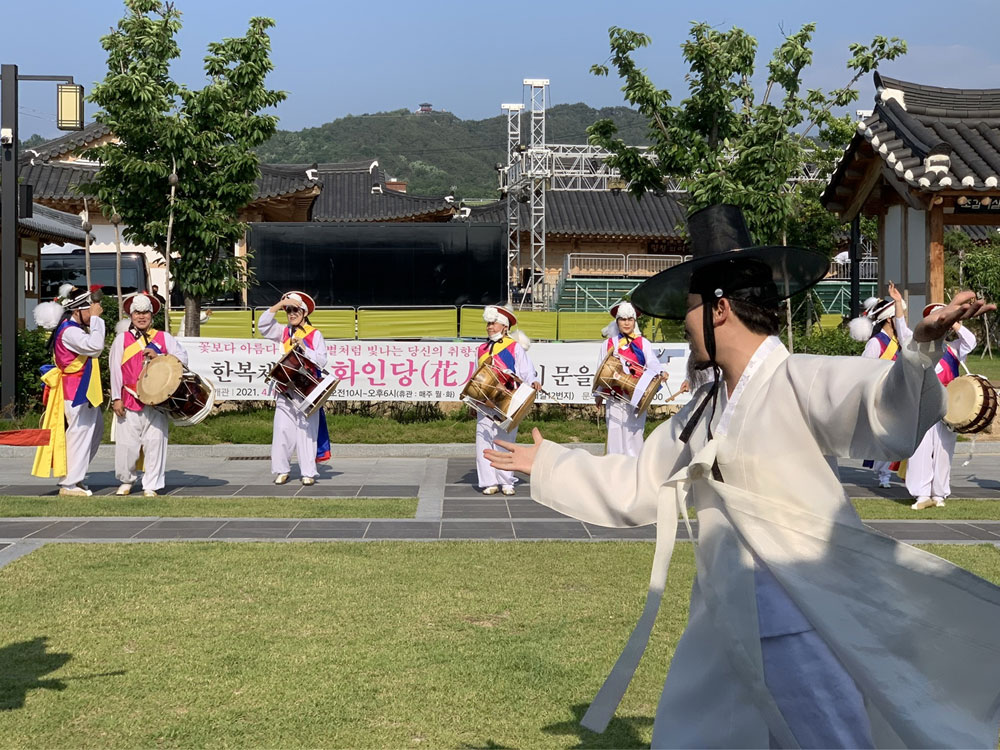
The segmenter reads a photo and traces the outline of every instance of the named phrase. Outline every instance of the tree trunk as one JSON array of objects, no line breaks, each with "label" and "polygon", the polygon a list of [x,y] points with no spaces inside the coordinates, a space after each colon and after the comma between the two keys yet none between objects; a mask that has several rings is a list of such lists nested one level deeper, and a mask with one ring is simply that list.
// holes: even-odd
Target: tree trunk
[{"label": "tree trunk", "polygon": [[181,334],[190,337],[195,337],[200,336],[200,319],[201,303],[202,299],[200,295],[192,295],[185,292],[184,299],[184,313],[185,329]]}]

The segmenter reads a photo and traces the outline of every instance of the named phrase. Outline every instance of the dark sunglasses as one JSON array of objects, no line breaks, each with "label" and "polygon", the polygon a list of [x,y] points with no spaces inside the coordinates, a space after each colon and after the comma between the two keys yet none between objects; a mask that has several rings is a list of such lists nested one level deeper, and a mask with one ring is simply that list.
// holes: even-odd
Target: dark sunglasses
[{"label": "dark sunglasses", "polygon": [[287,314],[297,313],[301,314],[303,312],[301,308],[295,307],[285,307],[284,310]]}]

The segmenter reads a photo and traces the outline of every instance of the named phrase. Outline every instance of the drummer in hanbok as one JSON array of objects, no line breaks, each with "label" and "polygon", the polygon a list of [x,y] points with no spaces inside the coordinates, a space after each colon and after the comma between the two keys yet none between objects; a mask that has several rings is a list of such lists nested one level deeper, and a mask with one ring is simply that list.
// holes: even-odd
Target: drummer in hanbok
[{"label": "drummer in hanbok", "polygon": [[[637,404],[653,379],[661,374],[662,367],[649,341],[636,330],[638,313],[635,307],[627,300],[616,304],[609,311],[614,320],[603,330],[608,339],[602,344],[600,362],[604,361],[608,353],[614,351],[630,375],[641,376],[631,400]],[[638,413],[635,405],[616,398],[608,398],[605,413],[608,430],[606,453],[637,456],[642,447],[646,415],[646,410]],[[595,402],[599,409],[605,399],[595,395]]]},{"label": "drummer in hanbok", "polygon": [[[486,306],[483,316],[486,326],[487,340],[479,346],[477,353],[477,365],[481,365],[490,358],[502,373],[507,372],[512,373],[538,391],[541,387],[534,367],[525,348],[531,344],[523,333],[516,340],[509,335],[509,329],[517,323],[513,312],[503,306]],[[510,431],[504,431],[493,420],[478,412],[476,430],[476,460],[478,484],[484,495],[492,495],[500,491],[505,495],[514,495],[516,478],[512,472],[497,470],[483,456],[483,450],[494,448],[495,440],[515,442],[517,434],[517,427]]]},{"label": "drummer in hanbok", "polygon": [[[275,485],[283,485],[288,481],[291,468],[291,458],[293,451],[297,456],[303,485],[313,485],[318,474],[316,463],[329,458],[330,445],[324,411],[321,407],[307,417],[294,406],[300,396],[289,393],[277,395],[272,439],[271,466]],[[262,336],[281,343],[284,355],[296,346],[303,357],[316,367],[317,372],[326,365],[328,355],[324,338],[319,330],[310,324],[309,316],[315,309],[315,300],[305,292],[295,291],[287,293],[261,316],[258,322],[259,330]],[[287,317],[287,325],[282,325],[276,321],[276,313],[282,309]]]},{"label": "drummer in hanbok", "polygon": [[[957,436],[943,421],[939,421],[926,432],[915,452],[909,459],[906,467],[905,484],[914,501],[910,508],[919,510],[929,507],[944,507],[946,498],[951,494],[950,480],[951,466],[956,444]],[[943,356],[935,368],[939,380],[945,387],[960,374],[960,366],[977,346],[977,338],[971,331],[957,322],[953,327],[954,340],[946,342]],[[924,308],[924,318],[945,306],[942,303],[931,303]]]},{"label": "drummer in hanbok", "polygon": [[51,431],[48,444],[37,449],[31,474],[40,477],[64,477],[59,483],[59,495],[90,496],[92,492],[82,483],[99,446],[103,432],[101,406],[103,398],[98,358],[104,348],[105,328],[102,318],[100,286],[94,285],[87,291],[78,290],[70,284],[63,284],[55,301],[38,304],[33,312],[36,323],[43,328],[54,330],[48,343],[55,364],[42,367],[42,380],[45,385],[43,400],[46,407],[41,427]]},{"label": "drummer in hanbok", "polygon": [[154,498],[165,485],[165,471],[168,440],[168,418],[163,410],[140,402],[136,391],[138,380],[146,364],[157,357],[167,354],[174,356],[186,365],[189,359],[186,351],[169,332],[153,328],[152,320],[162,307],[157,298],[143,291],[125,297],[121,306],[129,319],[120,322],[109,352],[112,407],[115,417],[115,474],[120,483],[115,495],[129,496],[141,470],[143,495]]}]

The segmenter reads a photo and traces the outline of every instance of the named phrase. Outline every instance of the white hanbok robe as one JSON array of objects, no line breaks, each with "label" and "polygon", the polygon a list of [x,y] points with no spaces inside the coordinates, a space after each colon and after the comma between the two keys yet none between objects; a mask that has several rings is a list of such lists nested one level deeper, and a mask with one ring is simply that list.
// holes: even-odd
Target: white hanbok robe
[{"label": "white hanbok robe", "polygon": [[[878,482],[884,484],[891,482],[892,472],[890,468],[892,462],[886,461],[873,461],[872,470],[876,475]],[[900,345],[911,337],[912,333],[904,317],[894,317],[894,323]],[[868,341],[861,356],[865,358],[879,359],[881,355],[881,345],[873,335]]]},{"label": "white hanbok robe", "polygon": [[[67,424],[66,433],[67,474],[59,482],[60,486],[69,488],[80,484],[85,478],[89,465],[97,453],[103,434],[102,409],[87,402],[74,406],[71,399],[64,399],[64,412]],[[89,331],[75,326],[66,328],[62,334],[62,344],[71,352],[90,357],[99,357],[104,348],[105,326],[103,319],[94,315],[90,320]],[[95,360],[93,367],[99,367]]]},{"label": "white hanbok robe", "polygon": [[[495,469],[483,455],[483,450],[495,448],[495,440],[510,442],[516,441],[518,430],[504,431],[493,420],[477,412],[476,433],[476,463],[478,487],[483,488],[498,486],[511,488],[518,481],[513,472]],[[520,343],[514,342],[515,365],[514,372],[524,383],[533,384],[537,379],[536,369]]]},{"label": "white hanbok robe", "polygon": [[[700,387],[689,404],[649,437],[639,457],[597,456],[545,442],[536,455],[531,479],[532,499],[586,522],[617,528],[657,523],[657,543],[647,605],[620,659],[583,720],[586,726],[601,732],[613,713],[643,651],[662,596],[680,513],[693,501],[698,516],[697,579],[692,592],[688,626],[677,646],[655,717],[653,747],[742,747],[799,746],[765,680],[757,599],[755,559],[761,561],[861,691],[875,747],[995,747],[1000,719],[1000,588],[937,557],[867,529],[859,519],[825,456],[895,459],[906,456],[944,412],[944,392],[932,369],[941,356],[941,346],[910,341],[895,362],[790,354],[781,346],[775,347],[748,380],[723,435],[708,439],[708,408],[685,445],[679,435],[710,386]],[[722,387],[713,419],[717,426],[728,399]],[[716,461],[723,481],[712,477]]]},{"label": "white hanbok robe", "polygon": [[[608,432],[606,447],[606,454],[620,454],[630,456],[638,456],[643,444],[647,412],[637,414],[633,406],[620,400],[605,397],[605,415]],[[644,336],[639,339],[646,362],[646,373],[655,376],[664,369],[655,354],[651,344]],[[601,344],[601,355],[598,366],[603,362],[608,353],[607,342]],[[613,348],[617,351],[620,336],[616,335],[611,338]]]},{"label": "white hanbok robe", "polygon": [[[112,416],[116,420],[115,431],[115,474],[120,483],[133,484],[138,478],[136,466],[141,452],[143,459],[142,489],[156,491],[164,488],[169,425],[167,414],[156,407],[146,405],[139,411],[125,410],[125,417]],[[109,353],[110,387],[112,401],[122,398],[123,389],[122,360],[124,353],[125,333],[118,333],[112,343]],[[187,352],[169,332],[163,331],[166,353],[175,356],[185,365],[189,364]]]},{"label": "white hanbok robe", "polygon": [[[297,395],[277,395],[275,400],[276,408],[273,426],[271,468],[273,474],[286,474],[290,472],[291,458],[293,450],[297,455],[301,476],[315,478],[318,474],[316,462],[319,422],[324,416],[322,409],[318,409],[308,418],[294,406],[299,399]],[[326,366],[328,355],[324,339],[318,328],[312,337],[313,347],[301,346],[301,352],[306,359],[321,369]],[[277,321],[274,313],[265,310],[258,322],[258,329],[262,336],[280,343],[284,326]]]},{"label": "white hanbok robe", "polygon": [[[946,498],[951,494],[950,479],[951,467],[956,444],[957,436],[942,420],[930,428],[924,436],[916,450],[907,462],[905,482],[908,492],[915,498],[923,496]],[[960,362],[964,362],[977,345],[977,340],[974,334],[962,325],[958,332],[958,338],[951,346]]]}]

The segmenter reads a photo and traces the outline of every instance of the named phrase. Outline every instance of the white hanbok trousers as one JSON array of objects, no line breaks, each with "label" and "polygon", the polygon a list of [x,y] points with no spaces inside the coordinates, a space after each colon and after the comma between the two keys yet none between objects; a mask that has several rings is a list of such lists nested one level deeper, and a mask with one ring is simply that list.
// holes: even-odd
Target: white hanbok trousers
[{"label": "white hanbok trousers", "polygon": [[102,411],[88,402],[77,406],[72,406],[72,400],[64,400],[64,411],[67,422],[66,435],[67,475],[59,482],[60,486],[71,487],[81,483],[85,478],[90,463],[96,455],[103,433]]},{"label": "white hanbok trousers", "polygon": [[957,438],[956,434],[947,428],[943,422],[938,422],[927,431],[912,457],[907,462],[905,483],[908,491],[913,497],[926,496],[946,498],[950,495],[950,471]]},{"label": "white hanbok trousers", "polygon": [[605,411],[608,433],[606,451],[607,455],[616,454],[637,457],[643,446],[646,417],[645,411],[636,417],[634,407],[630,404],[626,404],[614,399],[607,399]]},{"label": "white hanbok trousers", "polygon": [[141,411],[126,410],[124,419],[116,416],[115,453],[115,471],[117,479],[122,483],[132,484],[138,479],[136,466],[141,450],[143,457],[142,490],[158,491],[165,486],[165,471],[168,440],[168,418],[163,412],[150,406],[144,406]]},{"label": "white hanbok trousers", "polygon": [[887,461],[876,461],[873,461],[872,471],[876,474],[877,480],[881,483],[887,483],[891,481],[892,473],[891,468],[891,462]]},{"label": "white hanbok trousers", "polygon": [[501,430],[497,424],[490,419],[482,415],[478,415],[476,429],[476,465],[479,488],[485,488],[498,485],[502,487],[513,487],[517,480],[512,472],[495,469],[483,455],[484,449],[494,449],[496,439],[508,442],[516,442],[517,428],[509,432]]},{"label": "white hanbok trousers", "polygon": [[296,453],[302,477],[316,477],[318,473],[316,466],[317,444],[320,417],[323,410],[317,409],[308,419],[296,409],[292,400],[284,395],[278,395],[276,399],[276,407],[274,419],[271,458],[272,474],[289,474],[292,452]]}]

